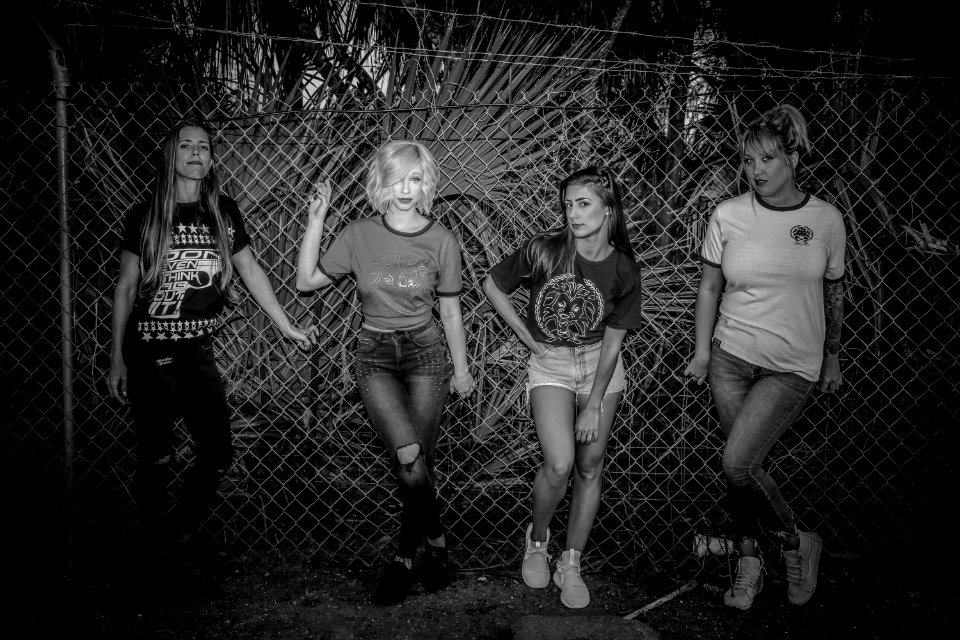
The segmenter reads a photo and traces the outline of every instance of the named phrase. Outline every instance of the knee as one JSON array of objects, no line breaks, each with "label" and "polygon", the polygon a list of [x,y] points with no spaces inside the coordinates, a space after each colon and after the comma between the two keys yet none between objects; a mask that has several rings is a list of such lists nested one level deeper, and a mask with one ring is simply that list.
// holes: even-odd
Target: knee
[{"label": "knee", "polygon": [[725,476],[730,484],[737,487],[747,486],[751,477],[751,466],[749,462],[736,455],[732,454],[729,450],[725,450],[723,455],[722,466]]},{"label": "knee", "polygon": [[398,477],[401,483],[410,487],[414,487],[422,485],[427,482],[427,474],[421,445],[418,442],[398,447],[395,451]]},{"label": "knee", "polygon": [[561,483],[565,483],[569,478],[573,465],[572,460],[564,459],[544,461],[541,469],[549,481],[554,484]]},{"label": "knee", "polygon": [[603,469],[603,459],[578,460],[576,464],[576,473],[579,480],[590,482],[595,482],[601,478]]}]

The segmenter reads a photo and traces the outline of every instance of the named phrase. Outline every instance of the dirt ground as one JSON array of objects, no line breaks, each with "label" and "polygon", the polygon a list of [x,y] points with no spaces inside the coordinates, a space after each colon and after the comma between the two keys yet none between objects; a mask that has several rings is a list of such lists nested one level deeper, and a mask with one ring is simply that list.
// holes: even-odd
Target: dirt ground
[{"label": "dirt ground", "polygon": [[105,639],[319,639],[507,640],[513,638],[512,623],[529,614],[552,617],[557,626],[573,616],[623,616],[696,579],[696,587],[635,618],[651,626],[663,640],[687,640],[795,638],[855,640],[873,638],[946,638],[957,620],[958,600],[954,574],[941,574],[944,584],[933,584],[927,576],[896,571],[878,572],[876,564],[859,558],[824,557],[816,598],[802,608],[787,605],[781,567],[769,562],[766,586],[748,613],[725,608],[721,599],[728,580],[724,561],[717,559],[678,574],[590,571],[584,576],[591,589],[592,605],[581,611],[565,610],[554,587],[534,591],[524,586],[515,567],[457,571],[456,584],[437,594],[414,593],[404,604],[387,608],[371,606],[366,600],[377,578],[377,569],[357,570],[324,562],[289,564],[248,557],[235,558],[211,551],[188,568],[168,569],[166,577],[147,584],[121,572],[69,583],[55,581],[28,589],[8,591],[6,628],[16,630],[5,638],[30,639],[74,637]]}]

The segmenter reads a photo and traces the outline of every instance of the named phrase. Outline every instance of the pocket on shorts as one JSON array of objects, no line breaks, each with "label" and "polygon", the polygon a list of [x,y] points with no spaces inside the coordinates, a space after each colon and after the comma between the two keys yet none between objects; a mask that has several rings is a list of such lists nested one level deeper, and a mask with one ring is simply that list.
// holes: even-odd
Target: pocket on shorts
[{"label": "pocket on shorts", "polygon": [[438,328],[436,322],[430,322],[421,327],[410,332],[410,340],[417,346],[422,348],[434,346],[442,343],[442,339]]},{"label": "pocket on shorts", "polygon": [[365,354],[373,352],[379,344],[379,336],[374,332],[362,329],[358,332],[356,349],[355,353],[360,354]]}]

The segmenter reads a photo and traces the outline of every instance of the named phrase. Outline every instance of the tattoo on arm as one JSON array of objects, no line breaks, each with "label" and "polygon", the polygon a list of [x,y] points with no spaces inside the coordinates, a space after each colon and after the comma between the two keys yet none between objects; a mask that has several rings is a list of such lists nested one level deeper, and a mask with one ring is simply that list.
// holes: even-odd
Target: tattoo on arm
[{"label": "tattoo on arm", "polygon": [[841,331],[844,313],[844,291],[842,281],[830,282],[824,281],[824,298],[826,333],[824,347],[825,354],[834,355],[839,353]]}]

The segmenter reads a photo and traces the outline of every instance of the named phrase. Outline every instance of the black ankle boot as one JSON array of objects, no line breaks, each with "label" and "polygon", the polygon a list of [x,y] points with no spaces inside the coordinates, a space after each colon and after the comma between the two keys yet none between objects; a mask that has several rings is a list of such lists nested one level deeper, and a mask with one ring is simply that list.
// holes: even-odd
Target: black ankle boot
[{"label": "black ankle boot", "polygon": [[428,543],[421,563],[419,567],[419,575],[420,581],[425,591],[433,593],[447,587],[451,581],[451,571],[446,547],[437,547]]},{"label": "black ankle boot", "polygon": [[398,604],[406,598],[413,580],[412,571],[404,562],[394,558],[386,567],[380,578],[380,581],[371,599],[373,604],[383,606]]}]

